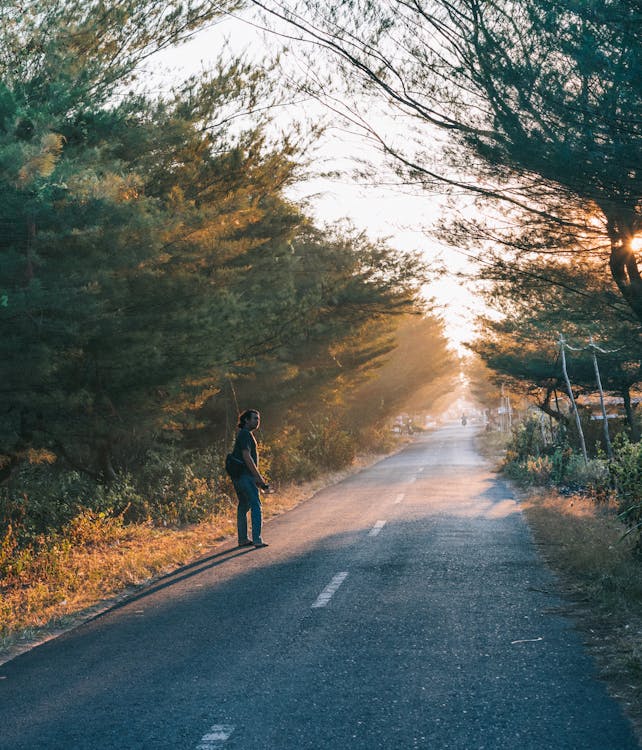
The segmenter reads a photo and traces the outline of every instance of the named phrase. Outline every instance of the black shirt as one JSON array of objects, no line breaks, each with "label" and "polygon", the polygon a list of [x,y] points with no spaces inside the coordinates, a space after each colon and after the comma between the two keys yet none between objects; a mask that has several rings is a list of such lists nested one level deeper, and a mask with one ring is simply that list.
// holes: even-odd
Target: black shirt
[{"label": "black shirt", "polygon": [[[237,435],[232,453],[234,457],[240,460],[243,460],[243,451],[248,449],[256,466],[258,467],[258,459],[257,444],[252,432],[244,428],[239,430]],[[244,465],[244,472],[249,473],[249,469]]]}]

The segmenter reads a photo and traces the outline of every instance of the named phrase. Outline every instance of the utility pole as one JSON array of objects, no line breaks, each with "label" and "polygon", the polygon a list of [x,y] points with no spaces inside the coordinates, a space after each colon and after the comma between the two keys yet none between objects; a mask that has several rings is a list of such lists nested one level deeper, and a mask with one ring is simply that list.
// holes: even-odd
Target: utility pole
[{"label": "utility pole", "polygon": [[560,346],[562,365],[562,369],[568,392],[574,413],[584,460],[586,466],[588,463],[588,457],[580,419],[567,370],[566,364],[565,349],[566,344],[563,336],[561,333],[559,341]]},{"label": "utility pole", "polygon": [[502,433],[509,432],[512,427],[512,410],[510,402],[510,397],[505,395],[504,384],[502,383],[501,388],[500,403],[500,407],[498,411],[500,418],[500,430]]},{"label": "utility pole", "polygon": [[599,389],[601,409],[603,418],[603,423],[604,435],[607,453],[609,460],[613,459],[613,454],[609,431],[607,414],[604,401],[604,395],[600,375],[596,353],[596,345],[594,344],[592,335],[591,334],[589,347],[591,348],[597,384]]}]

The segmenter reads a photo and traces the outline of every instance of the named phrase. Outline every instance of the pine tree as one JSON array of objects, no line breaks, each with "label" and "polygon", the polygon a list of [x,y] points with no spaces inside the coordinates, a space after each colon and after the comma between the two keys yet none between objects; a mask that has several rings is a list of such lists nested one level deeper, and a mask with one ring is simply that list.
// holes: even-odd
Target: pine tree
[{"label": "pine tree", "polygon": [[[0,311],[3,408],[0,420],[0,438],[5,466],[37,451],[53,451],[72,465],[103,479],[114,477],[113,446],[129,434],[154,429],[175,399],[183,399],[185,390],[202,393],[203,377],[240,356],[247,343],[235,322],[249,306],[241,293],[244,266],[237,259],[261,243],[260,237],[280,232],[285,241],[301,217],[278,196],[294,172],[291,145],[268,149],[257,126],[235,137],[213,123],[242,92],[249,97],[258,95],[264,83],[261,74],[236,62],[201,82],[190,81],[165,103],[124,92],[122,86],[134,73],[136,64],[152,50],[172,41],[199,22],[194,7],[168,11],[157,2],[138,7],[127,3],[108,8],[96,3],[84,10],[63,4],[14,18],[5,31],[0,143],[0,251],[3,305]],[[281,201],[286,221],[278,226],[260,203],[262,189]]]},{"label": "pine tree", "polygon": [[[414,307],[417,293],[417,260],[353,233],[335,235],[317,230],[284,196],[284,190],[298,175],[299,144],[288,139],[268,143],[260,121],[232,131],[227,114],[259,100],[269,102],[271,84],[266,73],[236,60],[203,77],[190,79],[162,100],[125,89],[142,58],[198,24],[197,5],[176,6],[166,19],[160,3],[148,2],[140,9],[129,3],[106,5],[44,4],[48,11],[15,16],[4,30],[0,131],[0,292],[0,359],[3,406],[0,416],[0,450],[5,476],[18,461],[56,458],[102,481],[108,481],[158,436],[179,439],[207,427],[220,435],[220,424],[202,418],[230,378],[243,382],[268,372],[276,394],[319,394],[339,387],[384,351],[374,335],[357,345],[357,336],[373,323]],[[341,367],[337,356],[350,343],[353,350]]]}]

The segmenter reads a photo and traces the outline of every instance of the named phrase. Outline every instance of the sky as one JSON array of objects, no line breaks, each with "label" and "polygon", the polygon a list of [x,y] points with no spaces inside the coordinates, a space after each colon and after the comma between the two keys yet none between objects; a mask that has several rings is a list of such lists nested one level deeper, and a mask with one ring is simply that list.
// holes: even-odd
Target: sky
[{"label": "sky", "polygon": [[[438,196],[425,194],[411,194],[392,184],[389,173],[382,168],[381,185],[360,183],[350,175],[355,165],[353,157],[377,158],[373,148],[361,135],[336,122],[316,146],[313,156],[312,172],[338,170],[344,173],[339,177],[309,177],[290,189],[289,197],[298,202],[304,202],[319,225],[331,225],[346,219],[373,239],[387,238],[392,246],[404,251],[419,251],[431,267],[441,267],[445,258],[455,274],[438,279],[425,288],[424,293],[435,301],[445,323],[446,333],[456,351],[463,354],[462,342],[472,339],[472,319],[480,307],[471,288],[455,273],[466,268],[468,261],[454,250],[441,246],[430,235],[429,228],[439,216],[441,209]],[[148,74],[154,81],[154,88],[169,89],[173,81],[212,67],[226,41],[234,52],[258,60],[280,48],[282,41],[277,37],[266,33],[243,17],[229,16],[214,25],[201,31],[189,43],[155,56]],[[329,114],[318,102],[308,101],[281,110],[278,116],[284,124],[302,116],[311,120]]]}]

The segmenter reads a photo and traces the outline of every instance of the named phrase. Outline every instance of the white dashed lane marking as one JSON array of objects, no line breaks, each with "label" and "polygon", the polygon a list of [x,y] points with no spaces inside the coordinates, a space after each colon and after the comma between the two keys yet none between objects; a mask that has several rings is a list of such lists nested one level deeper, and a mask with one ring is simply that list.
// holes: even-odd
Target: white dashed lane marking
[{"label": "white dashed lane marking", "polygon": [[348,575],[348,571],[344,571],[337,574],[321,593],[316,600],[311,606],[313,608],[325,607],[327,605],[334,594],[341,585]]},{"label": "white dashed lane marking", "polygon": [[385,525],[387,521],[383,520],[379,520],[369,532],[369,536],[377,536]]},{"label": "white dashed lane marking", "polygon": [[196,748],[196,750],[217,750],[222,747],[232,734],[234,730],[234,726],[217,724],[212,726],[202,738]]},{"label": "white dashed lane marking", "polygon": [[401,503],[403,500],[405,496],[405,493],[401,493],[397,495],[395,500],[395,504]]}]

